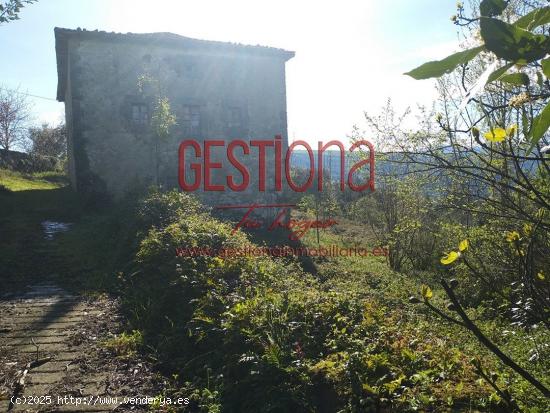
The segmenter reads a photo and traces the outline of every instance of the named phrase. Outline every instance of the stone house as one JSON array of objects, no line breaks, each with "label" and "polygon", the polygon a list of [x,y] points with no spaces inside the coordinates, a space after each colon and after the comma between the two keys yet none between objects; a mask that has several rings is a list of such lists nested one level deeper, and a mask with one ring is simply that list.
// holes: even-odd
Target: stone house
[{"label": "stone house", "polygon": [[[57,100],[65,103],[70,177],[73,187],[79,191],[96,191],[105,192],[118,199],[128,190],[149,185],[157,180],[164,186],[175,188],[178,184],[178,148],[181,141],[187,139],[229,141],[233,139],[273,139],[275,135],[282,135],[283,147],[288,147],[286,108],[285,62],[294,56],[294,52],[273,48],[193,39],[169,33],[129,33],[125,34],[55,28],[55,35],[58,77]],[[151,126],[151,118],[158,96],[164,96],[168,98],[177,123],[166,140],[156,142]],[[216,180],[224,179],[223,171],[217,171]],[[254,186],[252,182],[248,191],[253,198]],[[139,78],[149,80],[140,86]]]}]

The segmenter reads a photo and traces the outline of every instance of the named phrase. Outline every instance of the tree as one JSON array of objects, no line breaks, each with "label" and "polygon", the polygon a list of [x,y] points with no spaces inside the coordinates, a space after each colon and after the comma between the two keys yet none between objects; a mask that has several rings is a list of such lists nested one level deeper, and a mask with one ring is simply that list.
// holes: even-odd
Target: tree
[{"label": "tree", "polygon": [[159,144],[170,136],[171,130],[177,123],[177,119],[172,110],[169,98],[165,94],[161,81],[162,73],[160,73],[156,76],[151,76],[146,69],[146,73],[139,76],[137,84],[139,92],[143,95],[145,94],[144,89],[146,85],[153,86],[154,91],[154,109],[151,118],[151,131],[153,135],[153,139],[155,154],[155,177],[156,185],[160,186],[160,175],[159,171],[160,163]]},{"label": "tree", "polygon": [[26,138],[26,123],[30,117],[30,106],[25,96],[17,91],[0,87],[0,148],[7,150],[11,150],[14,146],[23,144]]},{"label": "tree", "polygon": [[33,127],[29,129],[30,151],[31,155],[36,155],[56,158],[61,160],[65,158],[67,154],[67,143],[66,128],[64,124],[62,123],[56,126],[51,126],[44,122],[40,127]]},{"label": "tree", "polygon": [[[461,284],[455,279],[449,281],[447,275],[466,271],[506,302],[516,324],[527,328],[534,325],[548,328],[550,311],[549,288],[545,280],[545,273],[549,260],[550,163],[547,157],[549,139],[546,133],[550,124],[550,40],[547,34],[550,23],[550,7],[544,7],[541,1],[525,1],[483,0],[467,14],[462,4],[458,3],[458,12],[451,20],[465,29],[466,41],[471,47],[439,61],[428,62],[406,74],[416,79],[438,78],[441,113],[434,119],[442,132],[432,136],[413,134],[405,141],[394,141],[399,163],[412,164],[425,173],[436,173],[446,180],[446,207],[465,214],[478,224],[474,231],[480,232],[488,221],[494,238],[501,237],[504,228],[511,255],[495,242],[490,254],[478,255],[484,258],[476,262],[474,255],[481,252],[481,244],[470,246],[466,239],[440,260],[448,268],[440,282],[450,302],[446,312],[429,303],[432,293],[427,285],[422,292],[423,302],[441,317],[467,329],[504,363],[537,389],[546,397],[550,397],[550,390],[544,382],[536,378],[529,368],[514,361],[496,346],[469,317],[463,308],[468,296],[459,297],[455,290]],[[476,361],[474,366],[480,375],[492,385],[513,411],[518,410],[513,399],[499,388]],[[494,274],[503,275],[500,282]]]},{"label": "tree", "polygon": [[11,21],[19,19],[19,14],[22,8],[26,5],[31,4],[36,2],[38,0],[7,0],[3,1],[0,1],[0,24],[7,23]]},{"label": "tree", "polygon": [[156,99],[155,107],[152,116],[152,130],[154,135],[156,168],[156,179],[157,187],[160,183],[159,170],[160,159],[159,158],[159,143],[169,137],[171,128],[176,124],[176,117],[172,111],[169,99],[159,92],[159,94]]}]

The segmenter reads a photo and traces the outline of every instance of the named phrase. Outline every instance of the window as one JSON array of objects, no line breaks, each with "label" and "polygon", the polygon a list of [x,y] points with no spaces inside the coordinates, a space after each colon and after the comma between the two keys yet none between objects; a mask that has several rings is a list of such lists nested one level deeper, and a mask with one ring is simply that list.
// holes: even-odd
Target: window
[{"label": "window", "polygon": [[132,121],[134,124],[143,126],[148,125],[149,121],[149,115],[148,106],[145,104],[132,104]]},{"label": "window", "polygon": [[183,59],[167,58],[165,60],[169,65],[176,73],[178,77],[182,78],[194,79],[199,77],[199,74],[196,62],[187,58]]},{"label": "window", "polygon": [[192,105],[184,105],[182,109],[181,124],[185,134],[189,135],[200,136],[200,106]]}]

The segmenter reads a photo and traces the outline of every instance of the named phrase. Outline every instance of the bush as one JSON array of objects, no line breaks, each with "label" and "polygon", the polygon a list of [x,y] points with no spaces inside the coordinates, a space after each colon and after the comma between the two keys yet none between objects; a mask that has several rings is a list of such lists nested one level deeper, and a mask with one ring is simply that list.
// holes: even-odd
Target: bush
[{"label": "bush", "polygon": [[360,222],[369,225],[378,239],[378,243],[389,247],[389,254],[388,258],[390,266],[393,270],[401,272],[414,272],[431,269],[436,261],[436,237],[440,216],[435,213],[433,202],[422,189],[420,179],[414,180],[405,178],[399,179],[386,177],[374,193],[360,198],[349,205],[348,210],[351,217]]},{"label": "bush", "polygon": [[163,192],[154,187],[151,188],[147,197],[139,201],[137,214],[141,228],[146,228],[155,227],[159,228],[184,218],[200,212],[206,212],[207,210],[196,198],[189,194],[175,191]]},{"label": "bush", "polygon": [[[296,265],[266,258],[235,255],[216,256],[212,251],[254,247],[241,232],[233,233],[233,228],[210,217],[193,197],[175,192],[163,193],[154,191],[139,207],[140,223],[152,226],[144,235],[136,255],[136,271],[124,277],[126,307],[131,311],[134,327],[143,330],[145,343],[155,348],[166,368],[176,372],[183,368],[194,373],[186,376],[186,380],[196,380],[199,372],[205,369],[224,375],[225,403],[231,405],[244,402],[241,397],[247,385],[240,376],[257,365],[246,362],[247,358],[262,360],[264,351],[272,355],[265,358],[265,368],[271,372],[264,377],[272,395],[261,394],[266,404],[298,405],[290,400],[292,394],[285,378],[289,373],[281,366],[273,366],[273,359],[278,353],[276,349],[290,353],[293,347],[291,342],[281,342],[284,336],[288,339],[290,328],[282,325],[272,326],[262,333],[259,317],[270,311],[272,316],[283,311],[284,301],[274,288],[308,288],[305,277]],[[202,248],[204,255],[190,256],[177,255],[176,248]],[[243,328],[256,330],[247,338]],[[246,319],[244,315],[251,315],[253,309],[257,310],[252,320]]]},{"label": "bush", "polygon": [[[211,217],[195,198],[186,194],[153,192],[139,204],[140,240],[135,256],[133,269],[122,275],[124,308],[130,314],[131,328],[142,332],[144,347],[153,349],[162,369],[168,373],[177,374],[180,394],[191,395],[190,411],[215,411],[242,412],[378,411],[384,407],[399,407],[400,411],[428,409],[436,402],[428,385],[443,375],[449,380],[446,385],[455,386],[461,379],[458,372],[470,371],[461,353],[449,350],[446,345],[422,345],[414,338],[431,330],[427,323],[402,324],[403,310],[391,311],[364,293],[364,278],[330,289],[302,270],[293,259],[278,259],[237,254],[221,256],[211,253],[222,248],[255,248],[243,233]],[[175,253],[177,248],[198,248],[196,256]],[[450,392],[458,398],[464,396]]]}]

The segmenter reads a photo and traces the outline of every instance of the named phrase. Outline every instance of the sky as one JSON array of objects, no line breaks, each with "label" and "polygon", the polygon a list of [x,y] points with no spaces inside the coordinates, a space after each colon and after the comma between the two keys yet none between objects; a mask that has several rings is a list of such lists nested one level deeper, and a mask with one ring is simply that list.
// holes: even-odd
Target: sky
[{"label": "sky", "polygon": [[339,1],[281,0],[274,1],[222,0],[40,0],[22,9],[19,20],[0,26],[0,87],[17,88],[21,92],[42,97],[29,97],[34,113],[33,122],[56,124],[64,118],[64,104],[55,101],[57,80],[54,35],[54,27],[95,29],[119,32],[171,32],[189,37],[278,47],[297,52],[295,57],[287,62],[287,96],[289,141],[303,139],[311,143],[337,139],[345,142],[354,125],[365,127],[363,111],[377,114],[389,97],[399,111],[417,104],[428,104],[435,98],[434,81],[416,81],[402,74],[428,60],[440,59],[458,49],[457,31],[449,19],[456,9],[456,0],[343,0]]}]

